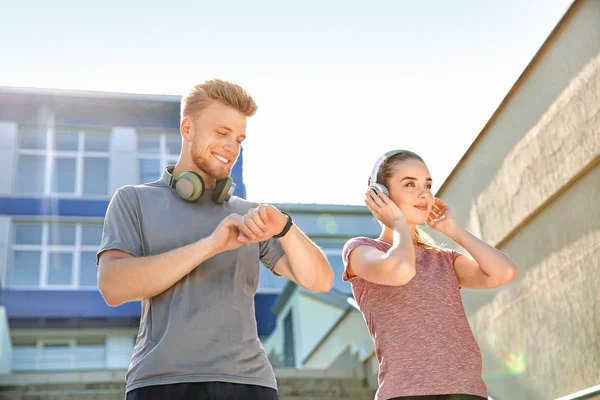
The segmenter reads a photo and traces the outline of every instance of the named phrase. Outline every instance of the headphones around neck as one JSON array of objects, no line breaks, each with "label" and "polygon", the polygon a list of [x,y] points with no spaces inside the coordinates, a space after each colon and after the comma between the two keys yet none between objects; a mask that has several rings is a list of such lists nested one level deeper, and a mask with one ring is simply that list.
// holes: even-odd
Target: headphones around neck
[{"label": "headphones around neck", "polygon": [[[161,181],[170,187],[175,189],[178,195],[182,198],[188,201],[194,201],[200,198],[205,193],[205,184],[201,176],[195,172],[191,171],[184,172],[176,178],[171,174],[175,166],[168,166],[164,168]],[[211,197],[214,202],[218,204],[229,201],[234,192],[236,185],[230,176],[225,179],[217,181]]]},{"label": "headphones around neck", "polygon": [[385,185],[377,181],[377,176],[381,167],[386,163],[388,159],[395,155],[403,152],[405,150],[395,150],[387,152],[378,159],[373,168],[369,180],[369,189],[378,192],[383,192],[389,198],[389,192]]}]

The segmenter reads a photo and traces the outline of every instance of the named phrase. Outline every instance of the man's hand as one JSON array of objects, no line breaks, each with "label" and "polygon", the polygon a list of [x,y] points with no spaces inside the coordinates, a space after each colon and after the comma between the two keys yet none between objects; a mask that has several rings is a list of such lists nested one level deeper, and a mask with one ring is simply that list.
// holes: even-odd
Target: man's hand
[{"label": "man's hand", "polygon": [[238,225],[240,235],[238,240],[247,244],[254,242],[264,241],[281,232],[284,228],[288,220],[287,217],[272,205],[261,205],[256,208],[249,210],[247,214],[242,217],[242,223]]},{"label": "man's hand", "polygon": [[249,243],[248,239],[244,236],[240,234],[239,226],[243,224],[243,217],[238,214],[232,213],[221,222],[210,236],[209,238],[211,242],[212,246],[214,246],[215,253],[219,253],[223,251],[235,250],[245,244]]}]

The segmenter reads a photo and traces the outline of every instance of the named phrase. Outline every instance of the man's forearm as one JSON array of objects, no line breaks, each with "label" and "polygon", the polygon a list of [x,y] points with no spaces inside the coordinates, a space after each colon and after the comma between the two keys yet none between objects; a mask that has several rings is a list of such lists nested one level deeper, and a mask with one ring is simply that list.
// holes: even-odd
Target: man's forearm
[{"label": "man's forearm", "polygon": [[159,294],[171,287],[201,263],[215,255],[216,251],[209,238],[205,238],[188,245],[161,254],[141,257],[127,257],[109,260],[105,262],[100,260],[98,279],[99,289],[109,306],[117,306],[127,302],[150,298]]},{"label": "man's forearm", "polygon": [[329,291],[333,283],[333,272],[326,257],[320,249],[301,231],[296,226],[292,226],[287,234],[279,240],[283,248],[289,263],[290,271],[297,283],[308,290],[313,291]]}]

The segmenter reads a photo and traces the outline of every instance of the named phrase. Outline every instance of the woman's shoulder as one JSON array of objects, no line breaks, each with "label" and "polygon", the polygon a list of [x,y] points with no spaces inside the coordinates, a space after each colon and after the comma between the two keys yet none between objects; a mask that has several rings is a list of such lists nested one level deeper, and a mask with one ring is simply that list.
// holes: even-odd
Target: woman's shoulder
[{"label": "woman's shoulder", "polygon": [[344,245],[342,253],[344,259],[347,260],[348,255],[350,251],[359,246],[364,245],[370,246],[382,251],[387,251],[390,245],[378,239],[367,237],[361,236],[349,239]]}]

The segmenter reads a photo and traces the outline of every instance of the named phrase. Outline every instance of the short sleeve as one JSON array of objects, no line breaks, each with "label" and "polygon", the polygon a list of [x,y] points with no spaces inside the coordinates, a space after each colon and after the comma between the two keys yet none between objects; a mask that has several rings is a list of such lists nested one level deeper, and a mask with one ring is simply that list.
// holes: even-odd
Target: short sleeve
[{"label": "short sleeve", "polygon": [[349,281],[354,278],[349,278],[347,271],[349,255],[352,250],[361,245],[368,245],[373,246],[372,239],[364,237],[359,237],[348,240],[345,244],[342,251],[342,258],[344,266],[344,271],[342,277],[343,281]]},{"label": "short sleeve", "polygon": [[450,254],[451,253],[452,264],[454,267],[454,263],[458,257],[462,256],[463,254],[454,250],[449,250]]},{"label": "short sleeve", "polygon": [[[449,266],[452,270],[458,281],[458,276],[456,276],[456,272],[454,266],[455,261],[461,256],[463,256],[463,254],[459,252],[452,249],[443,249],[442,251],[448,261]],[[459,290],[463,288],[459,286]]]},{"label": "short sleeve", "polygon": [[273,269],[274,269],[276,264],[285,254],[283,249],[281,245],[278,240],[274,238],[271,238],[267,240],[259,243],[260,255],[260,260],[270,271],[274,273]]},{"label": "short sleeve", "polygon": [[138,257],[143,255],[142,247],[139,203],[134,188],[130,186],[126,186],[118,189],[109,202],[104,220],[103,231],[100,247],[96,256],[96,264],[98,264],[101,253],[108,250],[119,250],[132,255]]}]

